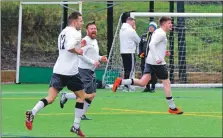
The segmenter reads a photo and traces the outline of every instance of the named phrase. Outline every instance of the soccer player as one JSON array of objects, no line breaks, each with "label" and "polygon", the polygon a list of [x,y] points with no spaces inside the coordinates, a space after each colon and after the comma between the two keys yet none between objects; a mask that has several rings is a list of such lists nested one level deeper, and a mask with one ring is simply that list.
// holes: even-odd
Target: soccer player
[{"label": "soccer player", "polygon": [[[140,40],[140,38],[136,32],[135,18],[128,17],[126,21],[126,23],[123,23],[120,30],[120,51],[123,63],[124,69],[124,79],[129,79],[133,78],[134,69],[135,63],[135,55],[136,49],[139,44]],[[129,91],[134,91],[132,87],[129,86],[131,85],[124,85],[124,90]]]},{"label": "soccer player", "polygon": [[171,89],[170,82],[168,78],[168,74],[165,59],[167,43],[167,38],[166,33],[170,31],[172,28],[171,18],[169,17],[164,16],[160,18],[159,22],[161,27],[159,29],[155,30],[152,36],[151,41],[149,44],[149,49],[150,47],[149,53],[146,59],[145,69],[144,70],[144,74],[141,79],[126,79],[116,78],[116,79],[113,85],[112,91],[115,92],[120,85],[132,85],[145,86],[151,79],[151,73],[155,73],[158,78],[162,81],[167,102],[169,106],[168,112],[172,114],[180,114],[184,113],[180,109],[176,107],[173,99]]},{"label": "soccer player", "polygon": [[78,55],[82,55],[83,53],[82,49],[81,48],[81,35],[80,31],[82,27],[83,23],[82,16],[79,12],[74,12],[69,15],[68,20],[68,26],[64,29],[62,31],[59,35],[58,40],[58,45],[59,55],[53,69],[53,73],[51,79],[49,87],[48,96],[42,99],[34,106],[32,110],[30,110],[26,111],[26,122],[25,122],[27,129],[32,130],[32,125],[34,118],[40,110],[41,110],[49,104],[52,104],[56,98],[58,94],[66,85],[69,90],[73,91],[77,98],[75,108],[75,115],[74,122],[70,130],[72,133],[76,133],[79,136],[83,137],[84,133],[81,131],[80,126],[81,116],[82,116],[84,112],[83,107],[84,109],[84,86],[79,73],[78,72],[78,66],[77,68],[78,60]]},{"label": "soccer player", "polygon": [[[138,55],[141,59],[141,66],[140,64],[142,74],[143,74],[145,65],[145,61],[149,51],[149,47],[148,43],[149,44],[151,40],[151,37],[153,33],[157,28],[157,26],[156,22],[150,22],[148,29],[148,31],[142,35],[141,40],[139,44],[139,53]],[[151,79],[146,86],[146,88],[142,91],[145,92],[155,92],[155,85],[157,82],[157,78],[155,73],[152,73],[151,75]],[[152,85],[150,89],[150,84]]]},{"label": "soccer player", "polygon": [[[78,56],[80,57],[79,64],[79,72],[81,76],[81,78],[84,83],[85,93],[84,109],[84,113],[86,113],[93,100],[96,95],[96,80],[95,69],[99,66],[100,62],[99,61],[95,61],[84,56]],[[84,37],[82,41],[83,43],[85,40],[85,44],[86,46],[91,45],[94,47],[98,54],[99,56],[99,50],[98,43],[96,38],[97,34],[97,28],[95,22],[89,22],[86,26],[86,28],[87,36]],[[74,99],[77,97],[72,93],[67,93],[65,92],[61,94],[60,101],[60,107],[63,108],[65,103],[67,102],[67,99]],[[105,56],[100,56],[100,61],[105,63],[106,61],[107,63],[107,57]],[[81,119],[84,120],[91,120],[90,118],[86,117],[86,115],[84,114]]]}]

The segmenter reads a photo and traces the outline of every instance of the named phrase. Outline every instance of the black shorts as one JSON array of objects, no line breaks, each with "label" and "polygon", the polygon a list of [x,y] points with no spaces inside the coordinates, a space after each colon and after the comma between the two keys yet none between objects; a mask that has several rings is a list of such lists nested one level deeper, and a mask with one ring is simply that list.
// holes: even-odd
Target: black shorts
[{"label": "black shorts", "polygon": [[94,72],[94,71],[87,69],[82,69],[80,68],[78,69],[81,76],[81,80],[83,81],[84,85],[85,92],[88,94],[95,93],[96,91],[97,86],[96,83],[96,76]]},{"label": "black shorts", "polygon": [[144,70],[144,74],[150,74],[155,73],[158,79],[164,80],[168,79],[168,73],[166,65],[155,65],[147,64],[146,62]]},{"label": "black shorts", "polygon": [[74,92],[77,91],[82,90],[84,89],[84,85],[82,81],[81,80],[80,74],[79,73],[75,75],[71,76],[62,75],[53,73],[52,78],[51,76],[50,87],[52,87],[58,90],[59,91],[60,91],[65,87],[67,86],[68,89]]}]

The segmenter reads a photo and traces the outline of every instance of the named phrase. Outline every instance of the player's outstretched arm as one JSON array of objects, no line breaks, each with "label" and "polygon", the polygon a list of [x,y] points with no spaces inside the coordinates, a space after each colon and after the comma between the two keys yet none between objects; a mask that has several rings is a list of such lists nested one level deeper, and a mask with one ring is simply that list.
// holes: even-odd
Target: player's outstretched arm
[{"label": "player's outstretched arm", "polygon": [[[83,54],[84,55],[80,55],[79,58],[86,62],[95,66],[96,67],[98,67],[100,64],[100,62],[94,60],[88,57],[87,55]],[[88,47],[86,46],[87,47],[82,47],[83,52],[85,52]]]},{"label": "player's outstretched arm", "polygon": [[78,54],[79,55],[83,55],[83,50],[79,48],[75,48],[68,50],[69,52]]}]

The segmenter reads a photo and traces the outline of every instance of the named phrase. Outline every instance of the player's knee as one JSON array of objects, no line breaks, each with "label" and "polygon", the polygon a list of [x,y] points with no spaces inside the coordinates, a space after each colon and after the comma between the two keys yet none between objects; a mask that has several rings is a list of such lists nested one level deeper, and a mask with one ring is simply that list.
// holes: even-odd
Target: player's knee
[{"label": "player's knee", "polygon": [[163,86],[166,87],[170,87],[170,81],[168,80],[162,80]]},{"label": "player's knee", "polygon": [[76,101],[80,103],[83,103],[85,99],[83,96],[83,98],[81,97],[77,97]]}]

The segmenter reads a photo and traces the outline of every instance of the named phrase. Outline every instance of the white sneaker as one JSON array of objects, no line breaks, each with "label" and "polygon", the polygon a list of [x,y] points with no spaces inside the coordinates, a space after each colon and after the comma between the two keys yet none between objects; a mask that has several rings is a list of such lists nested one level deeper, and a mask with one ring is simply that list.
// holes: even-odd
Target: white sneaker
[{"label": "white sneaker", "polygon": [[64,91],[62,94],[61,92],[60,101],[60,107],[63,108],[64,108],[64,104],[67,102],[67,98],[65,96],[66,93]]}]

